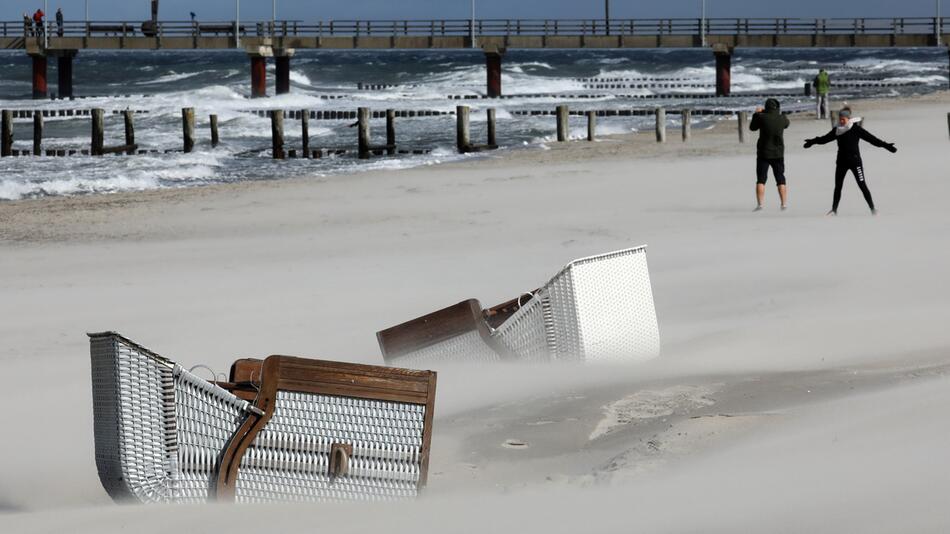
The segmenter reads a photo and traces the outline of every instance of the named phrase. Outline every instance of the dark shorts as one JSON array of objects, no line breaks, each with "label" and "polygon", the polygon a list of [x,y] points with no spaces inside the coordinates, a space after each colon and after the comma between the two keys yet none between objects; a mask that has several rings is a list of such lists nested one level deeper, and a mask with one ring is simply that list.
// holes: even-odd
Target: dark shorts
[{"label": "dark shorts", "polygon": [[777,185],[786,185],[784,158],[772,159],[757,158],[756,165],[757,184],[765,184],[767,180],[768,170],[771,167]]}]

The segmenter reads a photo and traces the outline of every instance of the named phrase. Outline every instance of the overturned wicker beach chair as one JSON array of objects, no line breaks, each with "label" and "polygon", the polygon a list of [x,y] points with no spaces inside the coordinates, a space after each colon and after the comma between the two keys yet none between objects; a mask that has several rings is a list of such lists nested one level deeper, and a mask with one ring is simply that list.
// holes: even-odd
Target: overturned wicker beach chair
[{"label": "overturned wicker beach chair", "polygon": [[312,501],[381,500],[415,496],[426,483],[436,383],[436,373],[279,356],[235,361],[229,382],[209,382],[117,333],[90,334],[91,349],[96,461],[100,479],[113,500],[153,503]]},{"label": "overturned wicker beach chair", "polygon": [[426,366],[448,361],[625,361],[650,359],[658,355],[660,346],[658,326],[646,257],[646,246],[641,246],[572,261],[541,288],[494,307],[483,309],[478,300],[471,299],[377,333],[377,338],[384,358],[388,364],[412,367]]}]

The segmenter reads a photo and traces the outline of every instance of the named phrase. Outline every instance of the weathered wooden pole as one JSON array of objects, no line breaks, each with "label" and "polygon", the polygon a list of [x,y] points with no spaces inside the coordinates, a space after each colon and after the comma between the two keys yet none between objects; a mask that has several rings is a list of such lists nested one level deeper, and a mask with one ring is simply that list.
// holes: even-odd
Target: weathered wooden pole
[{"label": "weathered wooden pole", "polygon": [[391,109],[386,109],[386,133],[387,155],[396,155],[396,141],[395,118],[395,110]]},{"label": "weathered wooden pole", "polygon": [[301,110],[301,137],[302,157],[306,159],[310,157],[309,127],[310,111],[309,109]]},{"label": "weathered wooden pole", "polygon": [[195,142],[195,119],[194,108],[183,108],[182,111],[183,139],[183,148],[185,153],[190,153],[193,151]]},{"label": "weathered wooden pole", "polygon": [[738,129],[739,139],[740,143],[745,143],[746,139],[746,131],[748,120],[748,112],[744,111],[740,111],[738,114]]},{"label": "weathered wooden pole", "polygon": [[272,129],[272,154],[274,159],[285,159],[284,146],[284,136],[283,119],[284,117],[283,110],[271,110],[270,112]]},{"label": "weathered wooden pole", "polygon": [[587,111],[587,140],[591,142],[595,141],[596,135],[596,111]]},{"label": "weathered wooden pole", "polygon": [[359,159],[368,159],[370,155],[370,111],[368,107],[358,107],[358,155]]},{"label": "weathered wooden pole", "polygon": [[212,114],[209,116],[210,122],[211,138],[211,142],[212,148],[216,148],[219,143],[218,118],[217,114]]},{"label": "weathered wooden pole", "polygon": [[127,155],[134,155],[135,151],[134,144],[135,146],[135,140],[133,118],[133,112],[130,110],[124,110],[123,112],[125,133],[125,144],[129,147],[127,151]]},{"label": "weathered wooden pole", "polygon": [[683,109],[681,113],[682,113],[682,140],[687,143],[691,137],[691,109]]},{"label": "weathered wooden pole", "polygon": [[43,123],[42,113],[38,110],[35,110],[33,117],[33,156],[40,156],[42,151]]},{"label": "weathered wooden pole", "polygon": [[103,155],[104,137],[104,110],[99,108],[91,110],[91,125],[92,129],[90,154],[94,156],[99,156]]},{"label": "weathered wooden pole", "polygon": [[557,141],[562,142],[566,141],[568,137],[568,118],[569,110],[567,105],[560,105],[556,107],[557,125]]},{"label": "weathered wooden pole", "polygon": [[12,155],[13,133],[13,114],[11,110],[3,110],[0,113],[0,123],[3,123],[0,127],[0,157],[8,157]]},{"label": "weathered wooden pole", "polygon": [[666,140],[666,114],[664,108],[655,108],[655,121],[656,139],[658,143],[664,143]]},{"label": "weathered wooden pole", "polygon": [[488,108],[486,112],[487,114],[487,143],[491,149],[497,147],[496,124],[496,108]]},{"label": "weathered wooden pole", "polygon": [[457,106],[456,114],[457,120],[457,147],[459,151],[463,153],[467,151],[470,144],[470,134],[469,130],[470,116],[470,108],[467,106]]}]

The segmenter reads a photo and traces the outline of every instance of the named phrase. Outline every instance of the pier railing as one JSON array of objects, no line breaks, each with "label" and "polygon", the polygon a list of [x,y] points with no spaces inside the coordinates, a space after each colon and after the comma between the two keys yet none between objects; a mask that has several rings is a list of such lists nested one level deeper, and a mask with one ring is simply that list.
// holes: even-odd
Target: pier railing
[{"label": "pier railing", "polygon": [[[914,17],[910,18],[823,18],[819,19],[785,18],[637,19],[479,19],[474,21],[461,19],[433,20],[335,20],[308,22],[296,20],[266,21],[212,21],[160,21],[154,25],[128,21],[66,21],[61,27],[49,20],[45,25],[50,37],[88,37],[111,36],[138,37],[175,37],[232,36],[239,32],[241,36],[308,37],[337,36],[432,36],[512,36],[709,35],[857,35],[861,34],[894,35],[906,34],[937,35],[947,31],[949,19],[935,17]],[[41,34],[42,30],[19,21],[0,21],[0,37],[19,37]]]}]

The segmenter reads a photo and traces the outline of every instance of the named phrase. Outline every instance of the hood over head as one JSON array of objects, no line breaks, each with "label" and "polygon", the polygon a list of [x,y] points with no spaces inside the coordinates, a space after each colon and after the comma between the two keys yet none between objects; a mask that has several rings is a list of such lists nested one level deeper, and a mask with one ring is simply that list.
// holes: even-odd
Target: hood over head
[{"label": "hood over head", "polygon": [[768,98],[765,103],[765,110],[768,112],[776,112],[780,110],[780,102],[773,98]]}]

